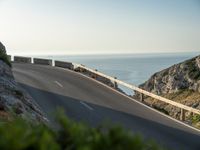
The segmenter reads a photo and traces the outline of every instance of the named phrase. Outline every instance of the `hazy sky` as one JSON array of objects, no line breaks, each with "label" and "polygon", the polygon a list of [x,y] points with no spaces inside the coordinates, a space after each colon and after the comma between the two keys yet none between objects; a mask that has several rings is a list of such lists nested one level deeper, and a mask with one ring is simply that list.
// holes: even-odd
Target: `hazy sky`
[{"label": "hazy sky", "polygon": [[200,0],[114,0],[0,0],[0,41],[2,41],[10,54],[74,54],[103,53],[140,53],[163,52],[185,52],[200,51]]}]

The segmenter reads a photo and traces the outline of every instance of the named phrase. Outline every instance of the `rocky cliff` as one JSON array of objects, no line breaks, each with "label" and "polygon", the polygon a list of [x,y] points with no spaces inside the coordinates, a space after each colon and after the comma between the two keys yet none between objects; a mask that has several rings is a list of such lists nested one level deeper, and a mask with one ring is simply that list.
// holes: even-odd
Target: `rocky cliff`
[{"label": "rocky cliff", "polygon": [[[172,66],[159,72],[158,72],[151,76],[149,80],[139,86],[141,88],[156,94],[184,104],[195,108],[200,109],[200,56],[198,56],[193,58]],[[145,101],[148,104],[158,109],[163,111],[168,114],[176,118],[180,117],[180,109],[174,107],[158,101],[150,99],[151,98],[146,98]],[[189,114],[187,114],[189,121]]]},{"label": "rocky cliff", "polygon": [[200,56],[198,56],[196,57],[191,59],[175,65],[166,69],[156,73],[147,81],[144,84],[140,85],[140,87],[152,92],[160,95],[169,93],[173,93],[178,92],[185,89],[200,92]]},{"label": "rocky cliff", "polygon": [[[29,121],[34,122],[45,122],[46,119],[32,98],[22,89],[19,86],[14,79],[11,69],[11,67],[1,59],[0,60],[0,120],[7,120],[11,119],[16,116],[19,116]],[[0,43],[0,53],[6,55],[6,51],[4,46]]]}]

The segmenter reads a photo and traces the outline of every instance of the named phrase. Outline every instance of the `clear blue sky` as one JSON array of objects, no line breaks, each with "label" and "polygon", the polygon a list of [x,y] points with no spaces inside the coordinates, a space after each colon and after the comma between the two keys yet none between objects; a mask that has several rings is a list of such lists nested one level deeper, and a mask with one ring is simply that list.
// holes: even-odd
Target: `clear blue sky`
[{"label": "clear blue sky", "polygon": [[7,47],[9,54],[76,54],[119,53],[140,53],[163,52],[183,52],[200,51],[200,0],[125,0],[0,0],[0,39]]}]

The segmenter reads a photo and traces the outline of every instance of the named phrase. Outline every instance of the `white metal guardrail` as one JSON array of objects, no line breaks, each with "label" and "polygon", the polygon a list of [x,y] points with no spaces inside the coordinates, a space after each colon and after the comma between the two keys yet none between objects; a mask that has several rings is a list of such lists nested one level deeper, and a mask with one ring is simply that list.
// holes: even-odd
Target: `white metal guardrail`
[{"label": "white metal guardrail", "polygon": [[124,82],[113,77],[111,77],[102,73],[89,68],[84,66],[85,65],[76,64],[76,66],[89,71],[93,73],[106,78],[111,80],[112,81],[116,83],[124,86],[138,92],[138,93],[142,94],[141,96],[141,100],[143,100],[143,95],[145,95],[155,99],[177,107],[181,109],[181,115],[180,119],[183,120],[185,120],[185,111],[188,111],[195,114],[199,114],[200,116],[200,110],[187,106],[177,102],[175,102],[166,98],[162,97],[147,91],[137,87],[137,86],[132,85]]}]

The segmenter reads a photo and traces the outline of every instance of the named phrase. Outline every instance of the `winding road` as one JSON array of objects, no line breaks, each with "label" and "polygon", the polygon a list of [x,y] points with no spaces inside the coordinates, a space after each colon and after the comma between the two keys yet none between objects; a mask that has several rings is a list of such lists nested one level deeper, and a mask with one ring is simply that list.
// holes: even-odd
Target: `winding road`
[{"label": "winding road", "polygon": [[102,84],[79,73],[70,70],[54,67],[41,65],[13,63],[13,70],[16,81],[30,94],[47,116],[49,120],[53,121],[53,114],[57,107],[62,107],[70,118],[76,121],[82,121],[87,123],[92,126],[96,126],[108,119],[113,124],[118,124],[135,133],[140,133],[146,138],[154,139],[155,140],[166,147],[177,150],[200,150],[200,133],[199,131],[171,118],[164,115],[120,93]]}]

